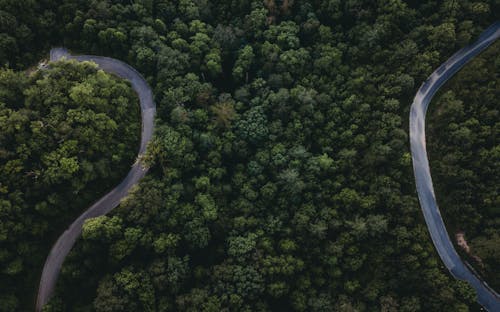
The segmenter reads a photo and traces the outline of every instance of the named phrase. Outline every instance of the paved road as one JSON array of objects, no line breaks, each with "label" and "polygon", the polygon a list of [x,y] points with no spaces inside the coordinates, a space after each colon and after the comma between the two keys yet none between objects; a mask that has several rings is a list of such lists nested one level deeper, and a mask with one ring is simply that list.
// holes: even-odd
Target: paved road
[{"label": "paved road", "polygon": [[500,21],[487,28],[475,43],[459,51],[444,63],[423,83],[415,97],[410,114],[410,140],[414,171],[418,195],[427,226],[434,244],[443,262],[450,272],[456,279],[465,280],[477,291],[477,302],[490,311],[500,311],[500,296],[483,281],[479,279],[470,266],[462,261],[455,250],[444,225],[435,197],[426,150],[425,131],[425,115],[430,101],[439,88],[463,66],[500,37]]},{"label": "paved road", "polygon": [[[131,187],[135,185],[146,173],[147,169],[143,168],[140,163],[136,162],[132,167],[128,174],[122,182],[111,191],[86,210],[81,216],[77,218],[63,234],[58,239],[52,248],[47,258],[42,273],[38,293],[36,305],[36,312],[41,311],[42,307],[47,303],[54,289],[60,270],[65,258],[73,246],[76,240],[80,236],[84,220],[106,214],[114,208],[118,206],[120,202],[127,194]],[[142,123],[142,128],[140,148],[138,152],[139,156],[145,152],[147,144],[151,139],[154,127],[154,118],[156,107],[153,101],[152,91],[142,76],[132,67],[118,60],[106,57],[81,55],[79,56],[71,56],[68,51],[62,48],[56,48],[51,50],[50,55],[50,60],[55,61],[61,58],[74,59],[80,61],[93,61],[103,70],[130,81],[140,100]]]}]

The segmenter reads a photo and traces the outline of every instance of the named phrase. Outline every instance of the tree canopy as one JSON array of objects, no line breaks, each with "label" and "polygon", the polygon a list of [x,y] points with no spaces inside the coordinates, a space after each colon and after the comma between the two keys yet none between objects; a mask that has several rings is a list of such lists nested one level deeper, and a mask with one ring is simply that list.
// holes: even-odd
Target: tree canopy
[{"label": "tree canopy", "polygon": [[455,247],[486,279],[490,285],[496,289],[500,287],[500,272],[498,268],[500,261],[500,255],[493,250],[499,246],[500,202],[498,187],[500,183],[500,148],[498,144],[500,129],[500,112],[497,104],[500,91],[500,79],[498,75],[500,68],[500,44],[496,43],[476,58],[456,75],[443,89],[432,105],[429,122],[429,136],[430,163],[435,179],[440,182],[436,184],[437,198],[442,208],[451,236],[462,231],[471,249],[468,254],[460,246]]},{"label": "tree canopy", "polygon": [[29,310],[32,303],[25,298],[28,293],[32,294],[36,288],[40,270],[54,238],[85,208],[117,183],[127,171],[137,152],[140,127],[138,100],[130,85],[97,69],[95,64],[62,61],[50,64],[49,68],[33,72],[29,75],[9,69],[0,69],[0,173],[0,250],[0,262],[3,269],[0,273],[0,311]]},{"label": "tree canopy", "polygon": [[[499,18],[499,1],[305,0],[240,0],[236,1],[170,0],[16,1],[0,0],[0,64],[17,70],[29,67],[53,45],[64,45],[76,53],[102,55],[121,59],[139,70],[153,88],[157,111],[157,131],[145,157],[150,167],[148,174],[112,214],[87,221],[80,239],[64,264],[55,295],[45,311],[457,311],[478,310],[473,291],[464,283],[454,280],[443,266],[431,242],[416,196],[408,140],[408,111],[416,91],[429,74],[457,50],[475,39],[488,26]],[[71,125],[85,128],[53,146],[40,159],[40,168],[46,168],[38,179],[81,189],[87,170],[80,157],[79,134],[89,133],[85,156],[94,146],[105,150],[91,154],[105,174],[112,159],[105,151],[136,152],[126,141],[134,130],[113,139],[99,134],[101,130],[124,133],[118,130],[138,118],[123,119],[100,109],[119,109],[109,103],[129,93],[96,91],[102,75],[88,64],[79,65],[94,73],[79,83],[65,73],[38,73],[39,84],[8,69],[2,74],[20,81],[5,80],[0,98],[13,112],[25,111],[34,101],[55,120],[54,143],[71,133]],[[489,177],[487,160],[496,155],[493,105],[477,109],[481,115],[465,115],[457,94],[447,96],[451,113],[444,113],[445,118],[458,118],[451,139],[461,142],[466,137],[484,161],[471,165]],[[0,311],[14,311],[26,301],[27,287],[15,273],[23,266],[11,252],[31,250],[15,243],[0,254],[4,272],[0,281]],[[18,143],[3,166],[11,183],[18,183],[26,173],[21,160],[27,149]],[[495,255],[498,227],[491,223],[492,233],[478,235],[474,244],[486,261]],[[67,211],[52,208],[54,202],[75,203],[75,196],[63,202],[61,189],[51,189],[46,200],[32,214]],[[45,128],[28,114],[16,113],[4,133],[18,134],[16,127]],[[15,215],[24,199],[9,190],[2,193],[11,198],[0,206],[5,215]],[[494,207],[497,190],[485,181],[482,196],[485,207]],[[10,228],[32,231],[53,227],[52,220],[39,227],[25,226],[18,218]],[[474,175],[464,166],[473,156],[460,158],[460,176]],[[44,146],[34,135],[18,139]],[[24,231],[17,243],[35,241]],[[63,94],[73,106],[58,108]],[[477,228],[489,215],[489,211],[470,227]],[[61,81],[43,85],[44,75]],[[32,261],[41,267],[44,252]],[[482,117],[489,119],[489,129],[478,121]],[[455,223],[472,234],[468,225]],[[0,233],[0,240],[15,230]],[[496,87],[482,81],[488,90]]]}]

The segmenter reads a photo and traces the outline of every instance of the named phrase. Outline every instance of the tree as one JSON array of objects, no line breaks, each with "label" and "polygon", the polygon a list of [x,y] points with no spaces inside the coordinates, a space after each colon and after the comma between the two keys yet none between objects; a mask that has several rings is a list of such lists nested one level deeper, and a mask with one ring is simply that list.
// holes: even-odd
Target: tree
[{"label": "tree", "polygon": [[268,133],[267,123],[267,119],[264,113],[263,107],[259,106],[255,106],[243,114],[240,120],[237,121],[236,125],[236,132],[242,140],[247,140],[251,143],[256,144],[261,142],[267,137]]},{"label": "tree", "polygon": [[216,76],[222,72],[221,59],[220,54],[220,50],[216,49],[212,49],[205,57],[205,61],[206,71],[212,76]]},{"label": "tree", "polygon": [[244,48],[239,51],[237,59],[233,68],[233,77],[237,80],[241,80],[245,79],[248,83],[248,73],[252,64],[253,60],[255,56],[252,48],[250,45],[246,45]]}]

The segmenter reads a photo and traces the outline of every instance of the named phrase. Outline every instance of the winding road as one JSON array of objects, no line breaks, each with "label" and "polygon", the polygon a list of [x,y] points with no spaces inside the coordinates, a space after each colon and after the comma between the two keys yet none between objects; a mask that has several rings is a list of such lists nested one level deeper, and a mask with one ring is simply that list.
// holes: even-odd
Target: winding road
[{"label": "winding road", "polygon": [[477,302],[490,311],[500,311],[500,298],[498,294],[476,275],[470,265],[462,261],[454,248],[446,229],[436,201],[430,171],[426,148],[425,125],[425,116],[429,103],[439,88],[469,61],[485,49],[500,37],[500,22],[497,22],[484,31],[475,43],[460,50],[444,63],[434,72],[429,77],[422,85],[416,95],[410,111],[410,141],[416,185],[421,207],[433,242],[443,262],[453,276],[458,279],[467,281],[475,290],[477,294]]},{"label": "winding road", "polygon": [[[68,229],[61,235],[53,246],[48,256],[44,265],[39,286],[36,305],[36,312],[41,311],[43,306],[47,303],[54,289],[60,270],[65,259],[82,231],[82,226],[85,220],[106,214],[119,205],[121,200],[125,197],[130,189],[146,174],[147,168],[144,168],[138,160],[132,167],[128,174],[121,183],[90,207],[70,225]],[[91,61],[96,63],[100,69],[130,81],[134,90],[138,95],[140,101],[142,122],[142,129],[140,147],[138,153],[139,158],[146,150],[147,144],[151,140],[154,128],[154,119],[156,108],[153,98],[152,91],[143,77],[132,67],[118,60],[112,58],[97,56],[89,56],[85,55],[73,56],[64,48],[55,48],[50,51],[50,61],[56,61],[62,58],[73,59],[79,61]]]}]

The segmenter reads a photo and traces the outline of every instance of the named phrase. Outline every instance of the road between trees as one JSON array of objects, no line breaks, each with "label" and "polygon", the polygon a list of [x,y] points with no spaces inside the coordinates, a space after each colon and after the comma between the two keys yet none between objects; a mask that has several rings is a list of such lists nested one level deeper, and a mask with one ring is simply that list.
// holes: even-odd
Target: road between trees
[{"label": "road between trees", "polygon": [[410,114],[410,141],[416,185],[421,207],[433,242],[443,262],[453,276],[458,279],[467,281],[476,291],[478,303],[490,311],[500,311],[500,296],[477,276],[470,265],[461,259],[454,248],[446,229],[436,201],[430,171],[426,148],[425,125],[425,117],[429,103],[439,88],[469,61],[485,49],[500,37],[500,22],[497,22],[484,31],[475,43],[458,51],[429,76],[419,89],[412,104]]},{"label": "road between trees", "polygon": [[[129,172],[122,182],[90,207],[70,225],[68,229],[61,235],[53,246],[45,262],[42,273],[39,286],[36,304],[36,312],[41,311],[43,307],[48,301],[54,289],[60,270],[65,259],[71,249],[82,231],[82,226],[85,220],[106,214],[119,205],[120,201],[127,195],[129,190],[146,174],[146,170],[139,161],[134,164]],[[148,142],[151,140],[154,128],[154,119],[156,108],[153,98],[153,94],[151,89],[140,73],[130,66],[118,60],[106,57],[85,55],[73,56],[65,49],[61,48],[55,48],[50,51],[50,61],[56,61],[62,58],[73,59],[79,61],[91,61],[96,63],[100,69],[125,79],[129,80],[134,90],[138,95],[141,108],[142,126],[140,148],[139,147],[138,158],[145,153]]]}]

